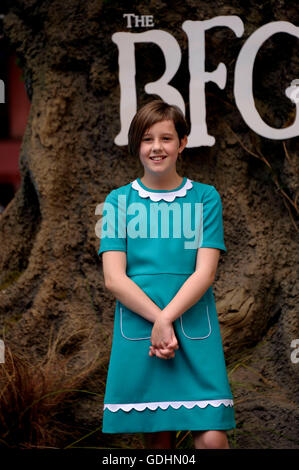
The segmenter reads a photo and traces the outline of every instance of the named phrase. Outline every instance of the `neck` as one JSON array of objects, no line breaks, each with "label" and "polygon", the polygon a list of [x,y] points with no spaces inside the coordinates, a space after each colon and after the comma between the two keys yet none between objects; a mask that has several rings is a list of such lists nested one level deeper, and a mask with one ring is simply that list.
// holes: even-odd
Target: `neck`
[{"label": "neck", "polygon": [[183,181],[183,177],[182,177],[175,172],[175,173],[171,175],[167,175],[147,174],[147,173],[140,179],[142,183],[146,186],[151,189],[160,189],[169,190],[177,188],[182,182]]}]

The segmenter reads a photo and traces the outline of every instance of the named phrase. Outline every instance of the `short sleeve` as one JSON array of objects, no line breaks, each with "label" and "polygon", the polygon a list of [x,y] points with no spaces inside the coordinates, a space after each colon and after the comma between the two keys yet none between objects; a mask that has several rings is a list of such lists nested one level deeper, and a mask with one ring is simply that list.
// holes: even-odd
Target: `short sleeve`
[{"label": "short sleeve", "polygon": [[115,189],[108,194],[105,200],[103,207],[103,215],[101,225],[100,247],[98,253],[98,255],[105,251],[115,250],[116,251],[127,251],[126,226],[126,209],[125,200],[126,196],[119,194]]},{"label": "short sleeve", "polygon": [[203,202],[203,213],[202,236],[202,241],[199,248],[208,247],[221,249],[222,253],[228,252],[224,242],[223,220],[222,213],[222,204],[220,195],[213,185],[211,190],[207,194]]}]

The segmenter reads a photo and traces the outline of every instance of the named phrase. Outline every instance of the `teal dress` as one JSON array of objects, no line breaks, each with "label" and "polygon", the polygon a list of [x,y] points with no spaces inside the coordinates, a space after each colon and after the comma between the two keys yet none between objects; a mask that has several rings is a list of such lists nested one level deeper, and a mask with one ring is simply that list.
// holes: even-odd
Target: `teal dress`
[{"label": "teal dress", "polygon": [[[115,433],[149,432],[179,430],[228,430],[235,427],[233,399],[228,379],[213,290],[211,285],[199,301],[173,322],[174,330],[180,347],[175,352],[175,357],[167,360],[149,356],[150,339],[153,324],[116,300],[112,346],[105,391],[102,433]],[[145,187],[140,178],[110,192],[104,202],[99,254],[109,250],[125,251],[127,256],[127,275],[162,309],[169,303],[195,269],[198,247],[218,248],[223,253],[227,251],[224,243],[221,198],[214,186],[193,181],[184,176],[180,186],[174,190],[155,190]]]}]

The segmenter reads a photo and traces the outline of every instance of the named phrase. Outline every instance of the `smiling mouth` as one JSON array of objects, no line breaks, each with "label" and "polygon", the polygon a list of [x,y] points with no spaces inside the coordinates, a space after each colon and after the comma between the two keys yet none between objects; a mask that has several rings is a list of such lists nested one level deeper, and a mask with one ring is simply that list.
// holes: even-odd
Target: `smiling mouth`
[{"label": "smiling mouth", "polygon": [[166,156],[152,156],[154,157],[149,157],[151,160],[156,161],[160,161],[166,158]]}]

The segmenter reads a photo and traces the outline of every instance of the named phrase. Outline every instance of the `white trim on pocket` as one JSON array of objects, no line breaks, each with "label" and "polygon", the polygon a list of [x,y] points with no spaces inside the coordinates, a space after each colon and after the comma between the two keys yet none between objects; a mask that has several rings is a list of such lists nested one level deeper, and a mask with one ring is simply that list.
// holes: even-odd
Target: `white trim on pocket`
[{"label": "white trim on pocket", "polygon": [[[188,311],[181,315],[180,320],[181,328],[184,335],[186,337],[189,339],[194,340],[202,340],[208,338],[210,335],[212,330],[211,325],[208,307],[208,304],[204,304],[206,307],[206,314],[208,322],[209,327],[209,331],[207,335],[199,337],[192,337],[186,334],[186,333],[183,326],[183,318],[184,316]],[[198,305],[202,305],[202,303],[198,303],[200,304],[195,304],[196,308]],[[194,325],[195,327],[196,329],[196,325]]]},{"label": "white trim on pocket", "polygon": [[[124,335],[123,331],[123,327],[122,312],[122,308],[120,305],[120,325],[121,333],[124,338],[128,340],[134,341],[150,339],[151,337],[152,336],[147,337],[137,338],[130,338]],[[137,315],[139,314],[134,314]]]}]

